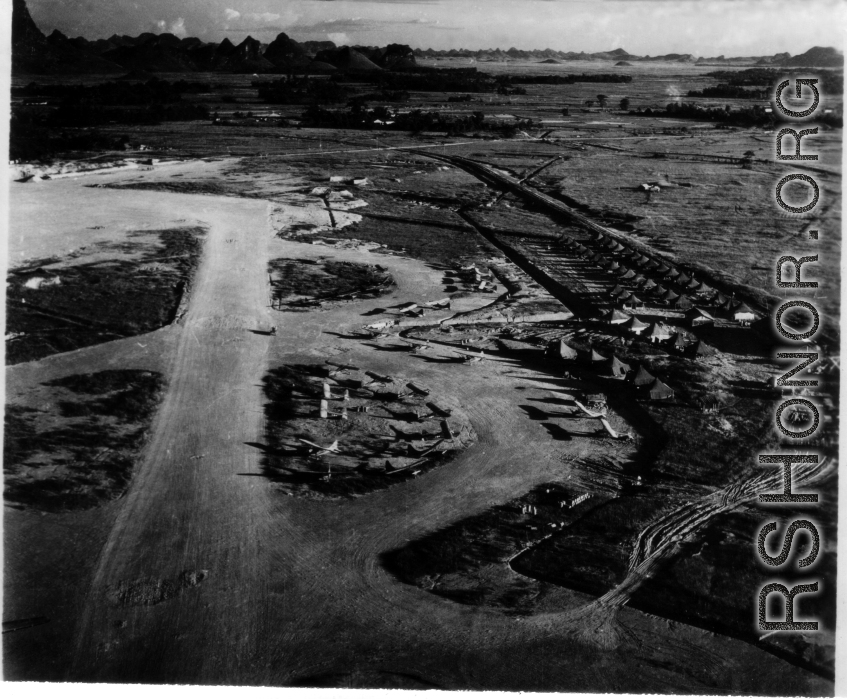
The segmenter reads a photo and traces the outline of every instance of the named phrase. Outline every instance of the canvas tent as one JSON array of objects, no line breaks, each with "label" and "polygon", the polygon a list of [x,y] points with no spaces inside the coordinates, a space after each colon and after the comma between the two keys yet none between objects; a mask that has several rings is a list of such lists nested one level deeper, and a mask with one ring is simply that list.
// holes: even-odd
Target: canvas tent
[{"label": "canvas tent", "polygon": [[633,316],[627,322],[622,324],[623,328],[636,334],[640,334],[649,327],[649,324],[641,321],[637,318]]},{"label": "canvas tent", "polygon": [[615,325],[623,323],[629,320],[631,316],[628,314],[616,309],[612,309],[605,314],[604,319],[611,324]]},{"label": "canvas tent", "polygon": [[566,360],[575,360],[579,354],[562,339],[553,340],[548,343],[545,355],[551,358]]},{"label": "canvas tent", "polygon": [[695,307],[690,309],[686,312],[685,317],[691,327],[696,327],[706,325],[714,325],[715,321],[714,317],[706,311],[699,307]]},{"label": "canvas tent", "polygon": [[613,354],[603,368],[603,374],[609,376],[622,379],[631,371],[631,367],[620,360]]},{"label": "canvas tent", "polygon": [[579,352],[578,355],[581,360],[585,362],[593,363],[606,362],[607,358],[596,351],[597,350],[592,349]]},{"label": "canvas tent", "polygon": [[674,392],[672,389],[657,378],[648,387],[647,392],[651,400],[664,400],[673,398]]},{"label": "canvas tent", "polygon": [[628,378],[629,382],[638,387],[651,385],[656,379],[643,365],[639,365],[639,368]]},{"label": "canvas tent", "polygon": [[698,340],[691,349],[691,356],[707,358],[715,355],[716,351],[715,349],[701,340]]}]

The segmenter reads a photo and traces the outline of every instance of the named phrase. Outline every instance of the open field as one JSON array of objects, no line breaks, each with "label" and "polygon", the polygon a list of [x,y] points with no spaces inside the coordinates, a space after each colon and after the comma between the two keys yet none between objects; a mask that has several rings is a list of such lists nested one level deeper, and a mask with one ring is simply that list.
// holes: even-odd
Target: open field
[{"label": "open field", "polygon": [[[473,95],[482,102],[447,103],[447,94],[413,93],[408,104],[532,118],[528,134],[408,132],[200,122],[104,127],[112,135],[128,130],[151,150],[105,154],[128,168],[12,184],[9,299],[50,311],[8,340],[7,396],[6,621],[42,620],[4,635],[6,679],[297,686],[826,695],[833,693],[834,629],[827,623],[818,634],[761,637],[754,627],[755,594],[770,572],[754,563],[755,534],[772,512],[759,507],[753,495],[776,486],[777,469],[760,469],[754,455],[779,442],[771,420],[779,394],[769,383],[778,370],[762,320],[779,291],[772,284],[774,260],[783,254],[821,254],[807,274],[821,281],[828,357],[838,351],[841,130],[822,130],[816,145],[822,201],[814,219],[781,217],[768,193],[784,171],[773,164],[773,132],[580,108],[599,91],[653,108],[712,82],[703,66],[635,66],[632,84],[527,85],[527,95]],[[839,365],[823,363],[815,396],[827,418],[812,443],[827,458],[798,473],[798,482],[827,494],[820,510],[825,594],[800,599],[801,614],[833,618]],[[265,111],[248,76],[205,76],[237,99],[212,108]],[[679,296],[714,314],[711,323],[694,324]],[[750,305],[753,323],[731,315],[736,298]],[[33,484],[53,477],[67,486],[50,492]],[[72,323],[89,322],[84,338],[70,341]],[[749,169],[734,161],[749,149],[757,154]],[[659,182],[662,190],[648,199],[639,184]],[[520,71],[521,66],[485,64],[484,71]],[[151,156],[160,162],[141,170],[133,161]],[[278,108],[293,120],[303,107]],[[561,340],[575,356],[556,355]],[[14,343],[34,343],[17,356]]]}]

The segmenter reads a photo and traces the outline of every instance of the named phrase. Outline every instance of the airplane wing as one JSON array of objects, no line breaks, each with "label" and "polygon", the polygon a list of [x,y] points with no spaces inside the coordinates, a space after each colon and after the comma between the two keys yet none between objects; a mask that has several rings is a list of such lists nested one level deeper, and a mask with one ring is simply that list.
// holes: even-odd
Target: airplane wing
[{"label": "airplane wing", "polygon": [[604,418],[603,413],[595,412],[590,410],[578,401],[574,399],[574,402],[580,410],[582,410],[588,417],[595,418]]}]

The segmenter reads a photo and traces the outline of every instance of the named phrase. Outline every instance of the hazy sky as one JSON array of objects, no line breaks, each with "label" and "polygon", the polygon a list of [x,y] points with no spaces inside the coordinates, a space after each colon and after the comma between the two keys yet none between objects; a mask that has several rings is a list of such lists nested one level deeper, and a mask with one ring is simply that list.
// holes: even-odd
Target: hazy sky
[{"label": "hazy sky", "polygon": [[761,55],[787,51],[797,55],[815,45],[844,47],[845,0],[541,0],[28,0],[29,11],[45,34],[56,28],[68,35],[102,39],[115,33],[135,35],[143,31],[169,31],[180,36],[196,36],[207,41],[219,41],[226,36],[237,43],[249,34],[262,41],[269,41],[283,31],[298,40],[332,40],[340,44],[384,45],[393,42],[424,48],[548,48],[590,52],[623,48],[634,54],[692,53],[703,56]]}]

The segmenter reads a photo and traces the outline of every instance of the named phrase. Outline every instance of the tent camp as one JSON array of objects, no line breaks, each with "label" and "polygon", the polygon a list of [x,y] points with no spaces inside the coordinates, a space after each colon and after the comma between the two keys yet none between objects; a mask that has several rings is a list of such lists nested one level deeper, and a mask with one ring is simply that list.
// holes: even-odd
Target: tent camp
[{"label": "tent camp", "polygon": [[674,398],[674,391],[660,380],[657,378],[647,387],[647,393],[651,400],[664,400]]}]

